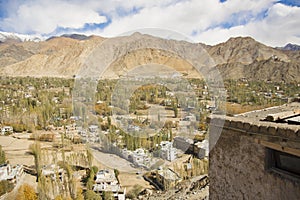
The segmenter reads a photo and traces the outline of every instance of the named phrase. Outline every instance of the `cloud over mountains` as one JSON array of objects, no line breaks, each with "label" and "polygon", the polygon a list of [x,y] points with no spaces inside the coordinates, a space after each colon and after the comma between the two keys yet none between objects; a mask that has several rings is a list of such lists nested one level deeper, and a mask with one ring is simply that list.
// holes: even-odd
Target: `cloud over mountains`
[{"label": "cloud over mountains", "polygon": [[297,1],[287,0],[283,1],[271,0],[229,0],[225,1],[211,0],[168,0],[164,1],[154,0],[150,1],[146,0],[127,1],[115,0],[110,1],[100,0],[88,0],[84,1],[78,0],[29,0],[25,1],[19,0],[5,0],[0,2],[0,31],[14,32],[23,34],[58,35],[69,33],[77,33],[101,35],[107,37],[113,37],[128,31],[146,28],[156,28],[167,29],[178,32],[189,37],[196,42],[203,42],[209,44],[214,44],[226,41],[229,37],[238,36],[249,36],[253,37],[257,40],[272,46],[282,46],[288,42],[300,44],[300,20],[300,6]]}]

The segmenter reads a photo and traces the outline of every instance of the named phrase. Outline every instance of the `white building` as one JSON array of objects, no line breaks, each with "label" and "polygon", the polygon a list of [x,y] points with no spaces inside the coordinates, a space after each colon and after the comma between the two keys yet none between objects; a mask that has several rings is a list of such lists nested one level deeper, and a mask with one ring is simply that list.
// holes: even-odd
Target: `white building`
[{"label": "white building", "polygon": [[6,180],[10,181],[14,183],[17,183],[20,179],[22,176],[24,172],[23,170],[23,166],[22,165],[18,165],[13,167],[9,164],[4,164],[0,165],[0,181]]},{"label": "white building", "polygon": [[3,128],[2,126],[1,133],[3,135],[4,135],[8,133],[12,133],[13,132],[13,128],[10,126],[4,126]]},{"label": "white building", "polygon": [[63,181],[64,175],[64,171],[63,169],[58,167],[57,165],[53,164],[49,165],[46,165],[42,167],[42,175],[45,175],[43,176],[53,179],[51,180],[56,180],[56,176],[58,176],[59,180],[62,181]]},{"label": "white building", "polygon": [[133,152],[131,156],[132,156],[132,160],[134,164],[140,167],[144,167],[148,168],[150,166],[151,160],[150,156],[148,155],[147,151],[141,148],[139,148],[134,151]]},{"label": "white building", "polygon": [[176,150],[173,146],[173,142],[166,141],[162,141],[160,144],[161,148],[161,154],[160,154],[162,158],[168,160],[168,161],[172,161],[176,159]]},{"label": "white building", "polygon": [[114,171],[105,169],[106,170],[101,170],[96,174],[96,178],[95,183],[93,186],[93,191],[103,194],[101,193],[105,192],[112,192],[115,199],[121,200],[125,200],[126,189],[122,189],[115,175]]},{"label": "white building", "polygon": [[90,125],[89,127],[89,131],[92,133],[94,133],[98,131],[99,127],[96,125]]},{"label": "white building", "polygon": [[196,156],[200,159],[204,159],[202,158],[208,157],[209,153],[209,141],[207,140],[203,140],[203,141],[195,143],[194,146],[194,154],[196,154]]},{"label": "white building", "polygon": [[183,121],[187,121],[191,122],[192,121],[196,121],[196,116],[194,114],[190,114],[186,116],[183,120]]}]

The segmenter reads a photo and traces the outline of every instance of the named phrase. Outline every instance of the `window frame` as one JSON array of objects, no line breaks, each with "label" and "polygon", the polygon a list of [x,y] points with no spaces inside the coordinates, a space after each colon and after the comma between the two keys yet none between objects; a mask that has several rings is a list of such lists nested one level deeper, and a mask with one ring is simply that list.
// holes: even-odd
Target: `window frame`
[{"label": "window frame", "polygon": [[283,151],[281,151],[267,147],[266,148],[266,170],[274,173],[277,174],[281,175],[281,176],[295,181],[300,182],[300,174],[287,170],[289,169],[279,168],[281,167],[277,164],[279,160],[280,162],[279,155],[285,155],[291,157],[300,158],[300,157]]}]

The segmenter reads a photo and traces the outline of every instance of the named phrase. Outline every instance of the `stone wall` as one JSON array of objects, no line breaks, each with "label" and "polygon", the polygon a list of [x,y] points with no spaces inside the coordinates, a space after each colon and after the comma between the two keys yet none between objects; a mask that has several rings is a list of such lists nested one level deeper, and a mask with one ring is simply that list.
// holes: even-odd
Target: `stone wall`
[{"label": "stone wall", "polygon": [[[273,127],[262,123],[261,125],[253,124],[246,122],[239,122],[232,119],[226,119],[222,133],[215,147],[210,152],[210,166],[209,170],[210,184],[210,199],[214,200],[219,199],[270,199],[274,200],[291,199],[300,199],[300,180],[292,180],[288,178],[267,170],[265,168],[266,148],[255,141],[258,137],[271,138],[267,135],[274,133],[274,135],[281,130],[285,131],[278,134],[288,134],[293,138],[298,137],[299,131],[293,128],[292,131],[283,127]],[[296,146],[300,147],[300,142],[290,144],[290,142],[285,140],[285,145],[292,146]],[[251,130],[254,133],[258,133],[258,135],[251,134]],[[210,126],[214,126],[212,122]],[[279,139],[276,143],[281,141]]]}]

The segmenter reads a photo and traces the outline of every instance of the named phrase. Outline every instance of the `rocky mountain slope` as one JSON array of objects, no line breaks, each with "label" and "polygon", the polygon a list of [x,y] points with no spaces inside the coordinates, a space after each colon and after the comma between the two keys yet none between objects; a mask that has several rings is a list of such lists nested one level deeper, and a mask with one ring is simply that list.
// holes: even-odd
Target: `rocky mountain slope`
[{"label": "rocky mountain slope", "polygon": [[269,47],[260,43],[249,37],[243,38],[239,37],[229,39],[228,41],[208,48],[207,50],[214,59],[220,72],[223,76],[224,79],[238,79],[244,77],[251,80],[258,80],[265,81],[267,80],[280,82],[281,81],[289,82],[294,81],[300,81],[300,51],[287,51]]},{"label": "rocky mountain slope", "polygon": [[[225,42],[214,46],[210,46],[203,44],[196,44],[183,41],[167,40],[146,35],[138,34],[134,34],[130,36],[114,38],[109,39],[116,44],[121,43],[127,40],[132,40],[138,44],[149,38],[153,44],[167,42],[175,47],[181,45],[188,49],[194,49],[198,45],[203,47],[214,61],[216,66],[221,73],[224,79],[237,79],[245,77],[251,80],[294,81],[300,81],[300,51],[288,51],[281,49],[269,47],[256,41],[249,37],[242,37],[232,38]],[[64,35],[60,37],[52,37],[47,40],[37,42],[16,40],[13,42],[7,40],[0,43],[0,76],[31,76],[40,77],[45,76],[70,78],[77,74],[85,62],[89,55],[107,39],[98,36],[70,35]],[[138,65],[142,65],[154,63],[169,66],[188,77],[192,77],[197,76],[197,73],[189,62],[183,59],[175,53],[151,48],[143,48],[138,50],[126,52],[125,56],[120,57],[114,61],[104,74],[104,78],[116,78]],[[112,54],[111,49],[103,49],[103,55]]]}]

